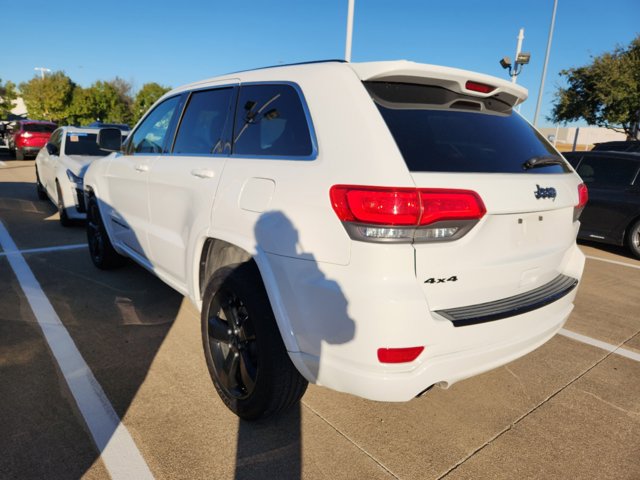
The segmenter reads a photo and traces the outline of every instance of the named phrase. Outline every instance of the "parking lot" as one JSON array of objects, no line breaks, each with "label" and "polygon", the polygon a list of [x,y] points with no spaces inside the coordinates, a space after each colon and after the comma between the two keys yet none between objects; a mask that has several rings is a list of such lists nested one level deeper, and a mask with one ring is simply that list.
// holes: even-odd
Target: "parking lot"
[{"label": "parking lot", "polygon": [[311,385],[298,408],[281,417],[260,423],[241,422],[221,403],[210,381],[201,346],[199,315],[193,304],[134,263],[113,271],[98,271],[87,254],[84,227],[62,228],[53,204],[36,199],[34,162],[9,160],[6,149],[0,149],[0,426],[0,478],[74,478],[357,479],[596,478],[639,479],[640,471],[640,262],[627,256],[623,250],[595,245],[581,245],[588,259],[575,308],[564,330],[541,348],[508,365],[402,404],[376,403]]}]

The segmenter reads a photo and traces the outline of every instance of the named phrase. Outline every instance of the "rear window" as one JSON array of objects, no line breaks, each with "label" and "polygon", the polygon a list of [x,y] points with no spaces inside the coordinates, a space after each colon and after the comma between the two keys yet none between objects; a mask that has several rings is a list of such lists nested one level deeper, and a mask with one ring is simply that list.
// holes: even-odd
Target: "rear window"
[{"label": "rear window", "polygon": [[22,126],[23,131],[29,132],[44,133],[50,133],[54,131],[57,127],[56,125],[44,124],[26,123]]},{"label": "rear window", "polygon": [[[100,149],[97,144],[97,134],[89,133],[85,133],[67,132],[65,147],[65,155],[107,156],[109,152]],[[123,136],[123,141],[127,137]]]},{"label": "rear window", "polygon": [[400,150],[410,170],[416,172],[467,172],[490,173],[563,173],[571,171],[565,163],[525,169],[523,164],[534,157],[558,157],[556,152],[543,136],[512,110],[509,104],[497,95],[486,99],[462,95],[440,87],[388,82],[365,82],[365,85],[382,115]]}]

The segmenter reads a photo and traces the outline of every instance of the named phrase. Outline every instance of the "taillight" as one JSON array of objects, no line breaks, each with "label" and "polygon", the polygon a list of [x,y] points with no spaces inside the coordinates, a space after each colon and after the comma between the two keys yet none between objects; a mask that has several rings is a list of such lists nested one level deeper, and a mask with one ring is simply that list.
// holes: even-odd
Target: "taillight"
[{"label": "taillight", "polygon": [[472,81],[467,81],[464,87],[468,90],[486,94],[491,92],[497,88],[490,85]]},{"label": "taillight", "polygon": [[352,238],[358,240],[377,242],[416,242],[454,240],[466,234],[471,228],[486,212],[483,202],[476,192],[466,190],[428,189],[335,185],[330,190],[330,197],[334,210]]},{"label": "taillight", "polygon": [[379,348],[377,352],[378,360],[382,363],[406,363],[414,361],[424,350],[423,345],[418,347],[398,348]]},{"label": "taillight", "polygon": [[574,209],[574,214],[573,218],[574,222],[578,220],[582,212],[588,201],[588,190],[587,186],[583,183],[578,185],[578,203]]}]

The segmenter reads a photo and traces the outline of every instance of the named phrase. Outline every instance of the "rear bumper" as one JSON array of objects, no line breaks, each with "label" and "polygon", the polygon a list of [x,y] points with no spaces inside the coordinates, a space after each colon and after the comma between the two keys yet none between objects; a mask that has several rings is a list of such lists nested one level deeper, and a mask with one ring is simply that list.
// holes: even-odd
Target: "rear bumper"
[{"label": "rear bumper", "polygon": [[[395,402],[409,401],[434,385],[446,388],[459,381],[485,372],[503,365],[523,356],[544,344],[561,329],[573,308],[572,301],[576,291],[559,301],[542,309],[499,322],[511,322],[525,326],[521,334],[497,343],[485,343],[480,340],[474,349],[456,351],[456,346],[452,344],[450,353],[430,357],[427,349],[422,357],[418,359],[419,365],[409,372],[398,372],[384,371],[382,366],[378,372],[352,368],[337,359],[327,356],[321,359],[303,354],[290,354],[295,363],[302,362],[309,370],[318,372],[318,384],[376,401]],[[483,325],[465,328],[476,328],[483,329]],[[479,330],[479,337],[485,337],[483,332]]]},{"label": "rear bumper", "polygon": [[[375,263],[369,253],[362,256],[354,250],[350,266],[331,265],[282,257],[269,259],[279,283],[287,288],[279,297],[298,348],[289,350],[290,357],[299,370],[309,381],[340,391],[379,401],[407,401],[435,384],[447,386],[458,381],[503,365],[533,350],[551,338],[564,324],[572,310],[577,290],[574,285],[564,291],[562,296],[533,310],[516,312],[508,317],[482,323],[456,327],[451,321],[431,310],[418,282],[411,262],[407,261],[401,246],[386,246],[381,249],[378,244]],[[556,272],[564,278],[580,279],[584,265],[584,256],[574,243],[565,253]],[[424,350],[414,362],[398,364],[382,364],[377,357],[378,348],[403,348],[423,346]]]}]

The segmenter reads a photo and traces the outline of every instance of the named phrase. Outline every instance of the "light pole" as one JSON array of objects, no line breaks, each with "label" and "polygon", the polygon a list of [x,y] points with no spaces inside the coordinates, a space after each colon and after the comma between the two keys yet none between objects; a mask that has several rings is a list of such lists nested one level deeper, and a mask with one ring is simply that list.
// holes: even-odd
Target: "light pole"
[{"label": "light pole", "polygon": [[45,72],[51,72],[51,70],[47,68],[43,67],[35,67],[34,70],[36,71],[40,71],[41,75],[41,78],[44,79],[45,77]]},{"label": "light pole", "polygon": [[349,0],[348,3],[347,31],[346,34],[345,57],[345,61],[350,62],[351,60],[352,35],[353,31],[353,27],[354,7],[355,0]]},{"label": "light pole", "polygon": [[508,70],[508,73],[511,78],[512,83],[516,83],[516,78],[522,71],[523,66],[529,63],[530,59],[530,53],[521,51],[523,39],[524,39],[524,30],[522,27],[519,32],[515,61],[513,65],[510,59],[507,55],[500,60],[500,64],[503,68]]},{"label": "light pole", "polygon": [[535,126],[537,126],[537,120],[539,111],[541,104],[542,99],[546,73],[550,51],[555,21],[556,12],[557,8],[558,0],[554,0],[554,4],[551,23],[549,33],[547,46],[543,70],[541,80],[540,88],[538,96],[537,103],[534,115],[533,124]]}]

